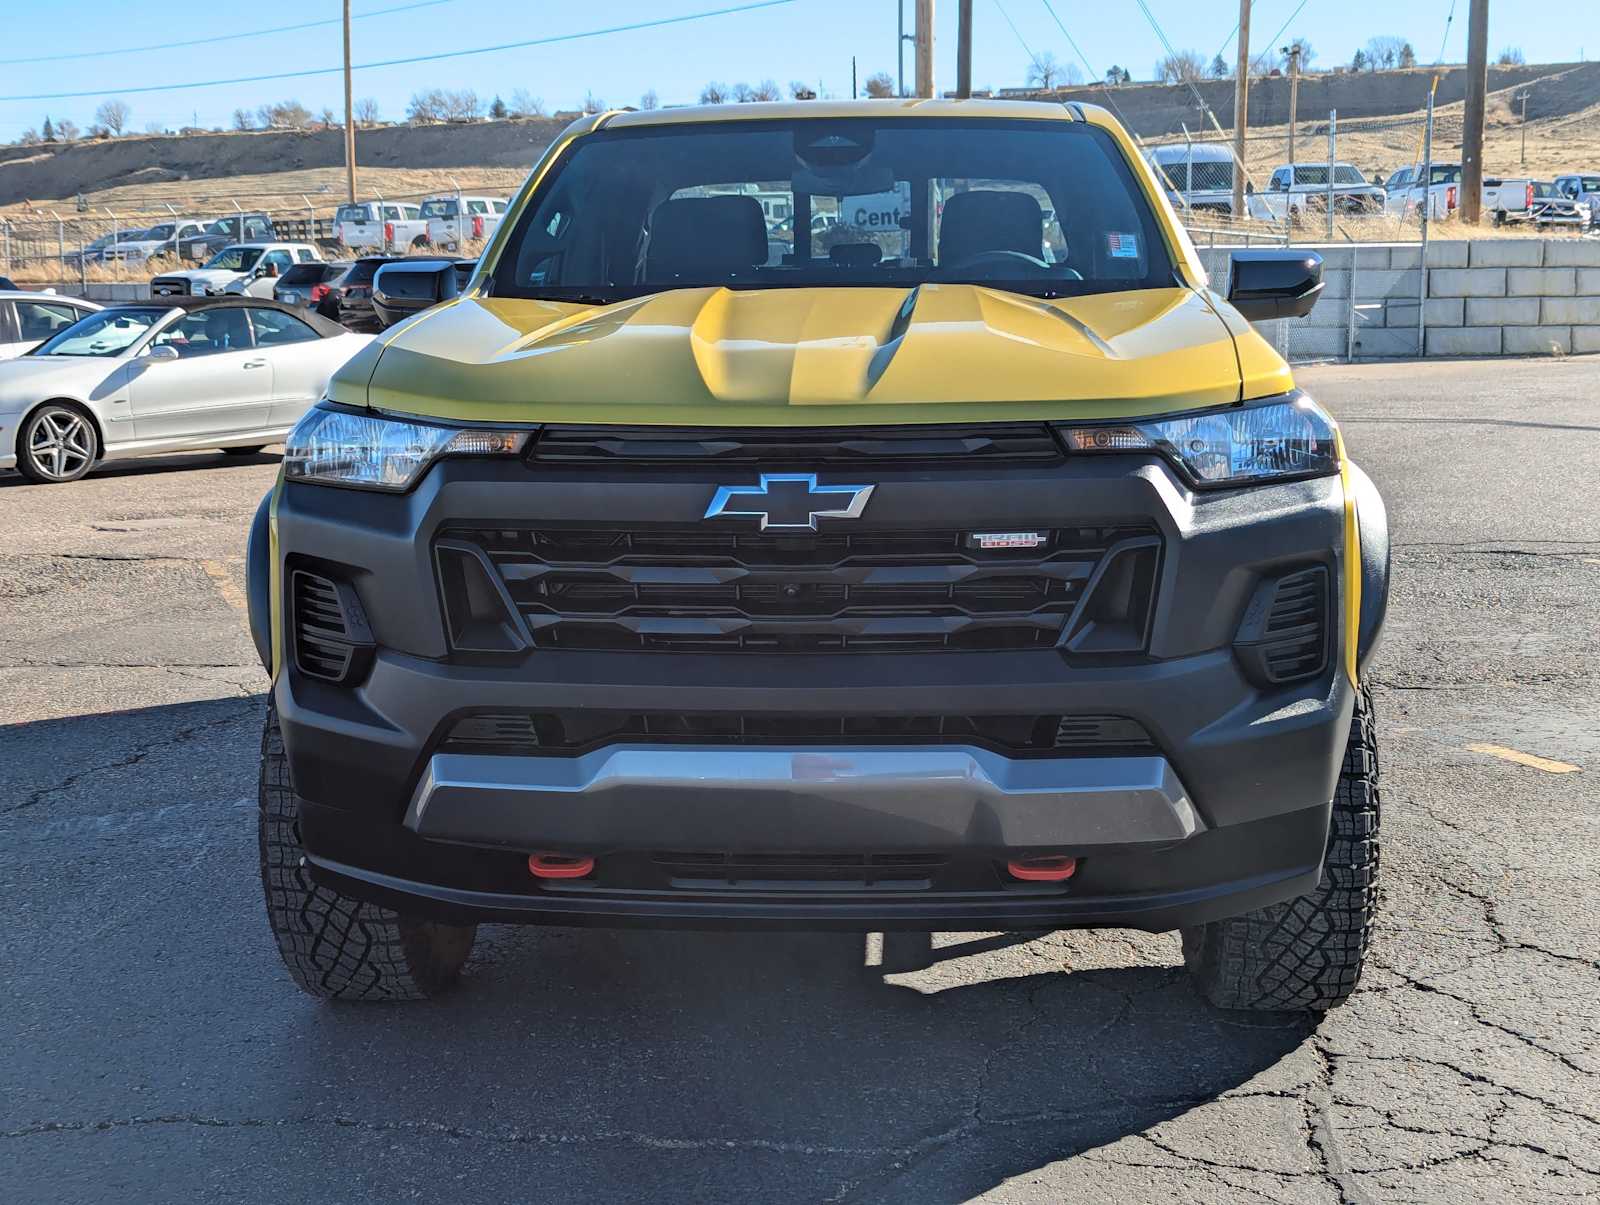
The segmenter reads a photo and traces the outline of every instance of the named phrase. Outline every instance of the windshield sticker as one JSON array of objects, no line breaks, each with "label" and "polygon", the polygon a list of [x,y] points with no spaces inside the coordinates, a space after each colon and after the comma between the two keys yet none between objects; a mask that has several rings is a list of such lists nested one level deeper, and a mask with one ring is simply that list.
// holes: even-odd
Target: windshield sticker
[{"label": "windshield sticker", "polygon": [[1110,232],[1107,234],[1108,250],[1111,258],[1120,258],[1137,259],[1139,255],[1137,235],[1132,233],[1124,233]]}]

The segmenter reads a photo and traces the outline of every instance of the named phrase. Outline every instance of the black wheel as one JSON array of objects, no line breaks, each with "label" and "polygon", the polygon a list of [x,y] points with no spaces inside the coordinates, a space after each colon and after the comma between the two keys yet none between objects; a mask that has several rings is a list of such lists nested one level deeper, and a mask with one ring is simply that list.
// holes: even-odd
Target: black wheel
[{"label": "black wheel", "polygon": [[352,899],[312,882],[305,867],[299,827],[299,800],[291,784],[275,709],[269,709],[262,740],[259,797],[259,842],[261,873],[269,923],[281,956],[296,984],[313,997],[365,1001],[413,1000],[433,996],[454,984],[472,949],[477,927],[450,925],[411,919],[389,909]]},{"label": "black wheel", "polygon": [[92,467],[99,453],[98,435],[93,422],[85,411],[70,403],[50,402],[40,407],[28,416],[17,435],[17,467],[23,478],[36,483],[63,483],[81,478]]},{"label": "black wheel", "polygon": [[1364,688],[1358,696],[1331,818],[1328,848],[1321,880],[1313,893],[1225,920],[1182,930],[1183,957],[1200,993],[1220,1008],[1280,1011],[1327,1010],[1345,1001],[1358,985],[1376,911],[1379,858],[1380,793],[1376,734],[1370,693]]},{"label": "black wheel", "polygon": [[428,247],[429,243],[426,235],[420,235],[413,239],[410,245],[413,250],[421,250]]},{"label": "black wheel", "polygon": [[267,445],[253,445],[251,446],[227,447],[220,449],[224,455],[239,457],[257,456]]}]

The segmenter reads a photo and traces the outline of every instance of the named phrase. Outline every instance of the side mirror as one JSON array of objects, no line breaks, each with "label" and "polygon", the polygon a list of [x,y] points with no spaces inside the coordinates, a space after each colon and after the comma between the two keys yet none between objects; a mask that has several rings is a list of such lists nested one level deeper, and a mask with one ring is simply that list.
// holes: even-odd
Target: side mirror
[{"label": "side mirror", "polygon": [[1305,316],[1311,312],[1324,287],[1322,256],[1310,251],[1272,248],[1233,251],[1228,301],[1247,320],[1258,321]]},{"label": "side mirror", "polygon": [[164,344],[150,347],[146,353],[146,358],[153,362],[168,362],[180,360],[180,355],[177,349],[169,345]]},{"label": "side mirror", "polygon": [[457,274],[457,262],[448,260],[429,260],[425,261],[401,261],[381,266],[373,278],[372,298],[375,311],[385,327],[459,295],[461,283]]}]

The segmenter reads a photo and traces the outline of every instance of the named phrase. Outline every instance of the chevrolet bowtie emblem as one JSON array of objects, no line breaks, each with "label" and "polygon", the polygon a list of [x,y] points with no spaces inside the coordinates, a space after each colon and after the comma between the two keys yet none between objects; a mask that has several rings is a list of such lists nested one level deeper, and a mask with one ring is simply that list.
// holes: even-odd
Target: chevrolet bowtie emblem
[{"label": "chevrolet bowtie emblem", "polygon": [[818,518],[854,519],[860,517],[875,487],[871,485],[819,485],[815,474],[761,474],[759,484],[746,486],[719,486],[705,512],[703,518],[758,518],[760,530],[817,530]]}]

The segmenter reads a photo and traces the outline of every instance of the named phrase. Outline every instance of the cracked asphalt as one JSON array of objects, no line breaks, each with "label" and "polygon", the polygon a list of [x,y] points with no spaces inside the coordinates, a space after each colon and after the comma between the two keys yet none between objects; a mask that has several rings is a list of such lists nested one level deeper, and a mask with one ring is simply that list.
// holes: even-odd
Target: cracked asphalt
[{"label": "cracked asphalt", "polygon": [[[70,486],[37,489],[0,476],[0,966],[0,1196],[17,1202],[462,1200],[1460,1202],[1600,1199],[1600,622],[1600,534],[1593,503],[1600,474],[1600,359],[1320,368],[1300,376],[1344,421],[1349,445],[1386,492],[1397,537],[1389,638],[1373,668],[1384,774],[1383,911],[1362,991],[1324,1019],[1226,1015],[1205,1008],[1186,984],[1175,934],[940,935],[931,969],[891,976],[866,965],[860,937],[485,929],[460,992],[424,1006],[328,1006],[299,996],[282,971],[266,930],[255,857],[254,782],[265,686],[239,612],[244,528],[277,460],[187,456],[123,463]],[[1471,747],[1489,745],[1580,768],[1559,774]]]}]

